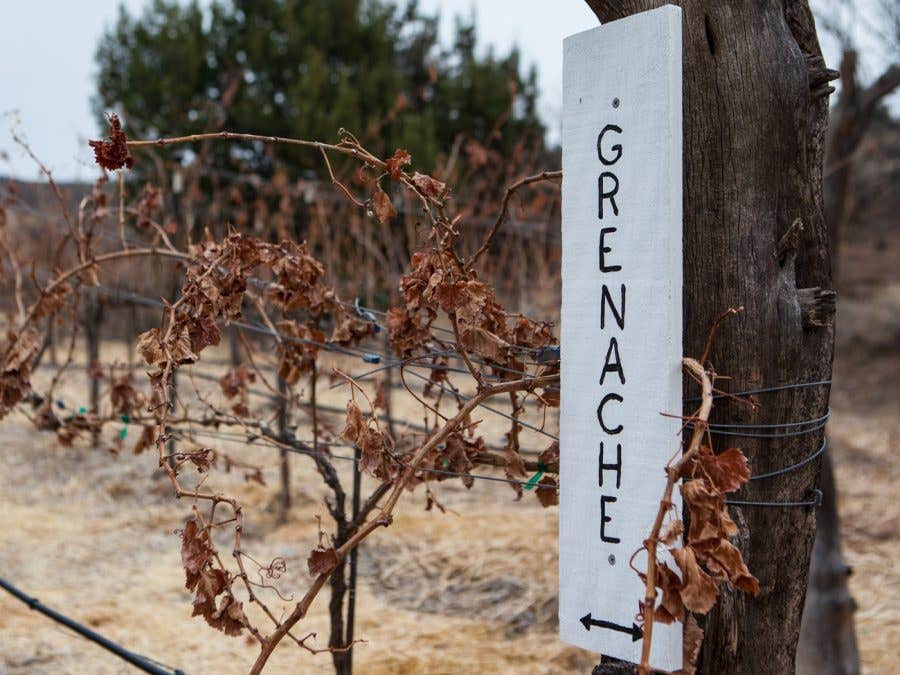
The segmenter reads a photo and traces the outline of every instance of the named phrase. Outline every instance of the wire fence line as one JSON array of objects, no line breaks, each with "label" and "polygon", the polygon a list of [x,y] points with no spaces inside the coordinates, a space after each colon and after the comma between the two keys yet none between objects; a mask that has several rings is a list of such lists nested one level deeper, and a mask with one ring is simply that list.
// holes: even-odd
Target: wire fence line
[{"label": "wire fence line", "polygon": [[[360,458],[333,454],[329,451],[319,451],[314,449],[315,440],[300,440],[292,435],[285,439],[268,433],[265,429],[260,429],[258,433],[243,433],[192,426],[170,425],[166,431],[190,442],[196,437],[217,439],[271,449],[282,449],[293,454],[360,463]],[[487,475],[452,471],[427,467],[417,467],[416,471],[440,475],[454,476],[476,480],[484,480],[525,486],[529,489],[535,486],[534,477],[526,481]],[[319,443],[332,447],[356,448],[355,444],[338,441],[319,439]],[[122,419],[122,425],[143,428],[156,428],[152,424]],[[56,402],[59,409],[68,409],[75,413],[76,409],[59,398]],[[399,462],[391,462],[391,466],[407,469],[410,465]],[[541,473],[547,472],[550,468],[539,463],[536,470]],[[533,456],[540,455],[539,451],[526,451]],[[191,454],[175,452],[174,456]]]},{"label": "wire fence line", "polygon": [[[708,432],[713,435],[730,436],[764,439],[779,439],[800,436],[820,430],[826,426],[831,414],[829,409],[825,415],[813,419],[794,422],[767,424],[708,424]],[[328,343],[282,335],[259,323],[234,322],[234,324],[266,335],[280,337],[285,340],[313,344],[325,350],[370,360],[370,352],[344,348]],[[807,383],[788,384],[725,394],[716,394],[717,399],[723,396],[744,396],[812,386],[829,385],[829,380]],[[111,287],[99,286],[100,292],[110,293],[127,300],[164,309],[165,304],[142,295]],[[523,427],[557,441],[559,436],[488,405],[482,402],[480,406],[490,412],[515,422]],[[828,444],[824,444],[811,456],[794,465],[764,475],[752,477],[751,481],[784,474],[806,465],[825,452]],[[391,361],[383,367],[404,367],[429,369],[441,364],[419,364],[402,361]],[[374,316],[375,310],[361,306],[358,301],[348,306],[368,319]],[[410,369],[409,374],[428,383],[431,379]],[[472,397],[455,390],[453,394],[465,401]],[[435,352],[422,358],[445,356],[448,352]],[[218,379],[208,374],[194,373],[194,376],[209,379]],[[448,370],[466,373],[469,371],[444,367]],[[270,394],[258,391],[255,393],[275,398]],[[690,429],[693,425],[688,421],[685,426]],[[333,412],[344,412],[336,408]]]},{"label": "wire fence line", "polygon": [[[381,360],[381,355],[371,352],[342,347],[334,344],[310,339],[284,335],[261,324],[233,320],[232,325],[264,335],[279,338],[283,341],[314,345],[326,351],[359,358],[368,363],[373,363]],[[416,361],[402,360],[404,361],[390,360],[386,366],[392,368],[416,368],[469,374],[469,370],[433,363],[418,363],[421,359],[435,358],[452,355],[446,351],[434,352],[416,357]],[[166,307],[165,303],[136,293],[102,285],[92,287],[103,293],[116,294],[123,299],[160,308]],[[484,403],[480,403],[479,407],[557,441],[558,436]],[[430,382],[430,378],[409,370],[409,374],[426,382]],[[487,377],[496,381],[507,381],[502,378],[488,374]],[[459,392],[453,393],[464,400],[472,398]],[[524,371],[515,371],[530,377],[534,376]],[[559,389],[550,384],[547,389]],[[445,386],[441,381],[440,386]]]},{"label": "wire fence line", "polygon": [[[360,463],[360,458],[345,456],[313,449],[316,441],[291,438],[290,443],[266,433],[266,429],[260,429],[259,433],[242,433],[191,427],[170,426],[167,430],[189,441],[193,437],[217,438],[228,441],[239,442],[244,444],[285,450],[297,454]],[[418,467],[417,471],[439,475],[452,476],[477,480],[485,480],[523,486],[529,489],[535,486],[535,476],[525,481],[481,474],[476,474],[426,467]],[[773,478],[793,472],[807,465],[826,452],[828,443],[826,438],[817,450],[802,460],[786,467],[761,474],[750,475],[748,481],[756,481]],[[779,502],[747,502],[727,499],[728,504],[738,505],[759,506],[771,505],[776,506],[797,505],[808,506],[812,504],[805,502],[798,504]],[[325,445],[337,447],[355,448],[355,444],[338,441],[322,440]],[[550,468],[539,463],[537,467],[537,474],[545,473]],[[143,427],[147,427],[151,425],[123,420],[123,423]],[[524,451],[520,454],[539,455],[539,451]],[[56,402],[59,407],[69,407],[61,399]],[[394,466],[406,468],[410,465],[394,462]],[[330,407],[330,411],[345,412],[339,408]],[[761,425],[748,425],[755,428]]]}]

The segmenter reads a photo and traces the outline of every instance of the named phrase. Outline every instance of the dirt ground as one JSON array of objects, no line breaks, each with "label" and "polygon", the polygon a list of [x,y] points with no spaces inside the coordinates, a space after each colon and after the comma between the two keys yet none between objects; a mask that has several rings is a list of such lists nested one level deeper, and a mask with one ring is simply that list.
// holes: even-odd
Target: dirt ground
[{"label": "dirt ground", "polygon": [[[113,456],[83,439],[71,448],[60,447],[53,435],[37,433],[20,414],[0,426],[0,507],[5,534],[0,539],[0,574],[32,595],[133,650],[190,673],[245,673],[258,649],[243,638],[227,638],[190,615],[191,594],[184,589],[178,532],[190,507],[174,501],[150,454]],[[587,673],[596,657],[561,643],[556,636],[557,510],[540,508],[532,494],[517,504],[508,485],[479,481],[471,491],[454,482],[442,483],[435,491],[448,512],[424,511],[424,493],[405,497],[392,528],[374,535],[362,548],[356,634],[367,641],[355,649],[356,672],[376,674]],[[830,437],[836,464],[847,559],[854,569],[850,587],[859,605],[856,622],[865,674],[900,672],[900,565],[900,512],[896,497],[900,472],[895,456],[900,446],[900,259],[900,242],[889,242],[894,261],[875,273],[868,264],[848,284],[839,304],[839,336]],[[289,597],[302,593],[306,583],[305,557],[316,541],[316,515],[327,516],[321,501],[326,494],[308,459],[292,457],[294,507],[289,522],[278,525],[275,509],[277,455],[264,448],[217,441],[217,447],[237,457],[263,465],[268,487],[244,481],[239,471],[216,475],[211,486],[238,494],[247,511],[246,548],[260,562],[283,555],[288,569],[277,585]],[[6,594],[0,594],[0,674],[131,673],[123,662],[37,614]],[[332,673],[328,655],[313,656],[285,644],[269,664],[271,673]],[[303,627],[327,642],[326,602],[319,601]],[[84,404],[83,376],[75,372],[60,394],[74,405]],[[288,611],[293,604],[270,595],[272,608]],[[502,425],[489,427],[487,437],[498,442]],[[846,257],[872,259],[863,251],[851,250]],[[335,405],[343,400],[337,391],[327,395]],[[340,469],[348,485],[350,470],[344,462]],[[46,381],[51,371],[41,370],[36,379]],[[137,434],[131,430],[125,444],[129,446]],[[524,444],[544,447],[533,437]]]}]

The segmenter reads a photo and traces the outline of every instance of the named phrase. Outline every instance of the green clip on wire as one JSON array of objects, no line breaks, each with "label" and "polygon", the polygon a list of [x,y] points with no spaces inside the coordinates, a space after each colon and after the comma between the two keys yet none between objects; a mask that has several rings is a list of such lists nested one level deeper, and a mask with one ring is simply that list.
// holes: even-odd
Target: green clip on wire
[{"label": "green clip on wire", "polygon": [[[124,441],[127,435],[127,427],[123,427],[119,433],[119,438]],[[130,421],[130,416],[124,413],[121,417],[121,421],[127,425]]]},{"label": "green clip on wire", "polygon": [[530,490],[534,488],[538,483],[544,474],[548,467],[542,463],[538,463],[538,471],[528,480],[527,485],[523,487],[526,490]]}]

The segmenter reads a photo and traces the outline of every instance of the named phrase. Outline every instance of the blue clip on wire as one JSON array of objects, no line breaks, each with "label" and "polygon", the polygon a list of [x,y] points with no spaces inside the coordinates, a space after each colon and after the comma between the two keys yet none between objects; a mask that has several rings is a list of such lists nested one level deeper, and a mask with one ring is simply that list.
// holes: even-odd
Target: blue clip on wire
[{"label": "blue clip on wire", "polygon": [[379,333],[382,327],[377,323],[377,319],[372,312],[363,308],[360,304],[359,298],[357,297],[354,302],[354,306],[357,314],[367,320],[374,324],[374,332]]}]

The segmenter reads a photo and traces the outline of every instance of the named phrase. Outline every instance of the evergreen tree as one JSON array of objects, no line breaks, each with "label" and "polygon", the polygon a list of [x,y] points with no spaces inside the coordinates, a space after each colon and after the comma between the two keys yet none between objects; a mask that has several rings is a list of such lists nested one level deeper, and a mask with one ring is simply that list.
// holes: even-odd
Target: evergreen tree
[{"label": "evergreen tree", "polygon": [[[438,43],[438,17],[423,14],[414,0],[403,6],[383,0],[216,0],[205,10],[195,1],[185,4],[172,0],[153,0],[138,17],[121,7],[117,22],[104,34],[95,56],[99,68],[95,108],[100,120],[104,111],[119,110],[130,136],[179,135],[224,129],[318,140],[335,140],[338,128],[349,129],[374,150],[388,155],[398,146],[409,149],[418,167],[427,169],[462,136],[506,153],[517,143],[540,144],[545,130],[536,113],[537,84],[534,69],[523,75],[520,56],[516,49],[504,56],[478,53],[474,23],[457,19],[455,40],[446,48]],[[215,144],[211,149],[220,165],[265,172],[273,170],[273,159],[293,173],[319,166],[319,158],[293,148]]]}]

